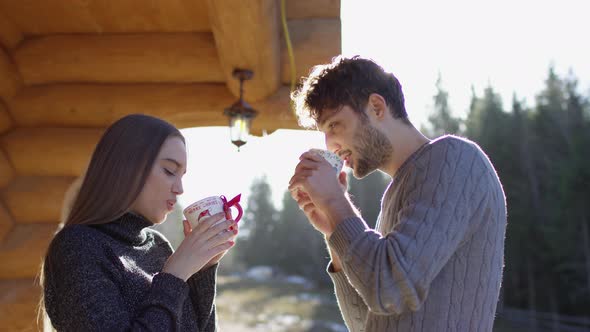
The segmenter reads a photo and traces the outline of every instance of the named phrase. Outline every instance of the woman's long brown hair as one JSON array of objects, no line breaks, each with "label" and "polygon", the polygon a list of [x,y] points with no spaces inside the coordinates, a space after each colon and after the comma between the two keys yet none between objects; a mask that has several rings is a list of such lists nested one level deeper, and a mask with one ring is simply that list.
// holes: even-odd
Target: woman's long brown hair
[{"label": "woman's long brown hair", "polygon": [[[179,137],[184,143],[184,138],[178,129],[167,122],[154,117],[138,114],[134,114],[123,117],[108,127],[95,148],[78,193],[75,198],[72,207],[63,223],[63,228],[78,224],[87,225],[108,223],[117,219],[127,212],[140,193],[150,173],[154,162],[165,140],[170,137]],[[40,284],[44,288],[44,280],[48,254],[42,262],[39,278]],[[39,309],[40,316],[46,317],[44,298],[42,291]]]}]

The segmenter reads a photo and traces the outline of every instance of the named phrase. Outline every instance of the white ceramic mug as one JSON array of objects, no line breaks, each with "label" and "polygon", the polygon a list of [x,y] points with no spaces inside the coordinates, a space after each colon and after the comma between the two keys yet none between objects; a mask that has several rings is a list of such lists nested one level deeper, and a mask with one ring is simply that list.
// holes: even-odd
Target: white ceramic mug
[{"label": "white ceramic mug", "polygon": [[310,149],[309,151],[322,157],[330,163],[338,175],[341,171],[343,167],[344,161],[336,154],[328,150],[318,149]]},{"label": "white ceramic mug", "polygon": [[236,223],[242,218],[243,212],[241,205],[239,203],[242,194],[240,194],[228,201],[224,196],[212,196],[204,198],[190,205],[182,211],[185,217],[189,222],[192,228],[196,227],[198,225],[202,218],[224,212],[225,214],[225,219],[232,219],[231,207],[235,207],[238,211],[238,215],[235,219]]}]

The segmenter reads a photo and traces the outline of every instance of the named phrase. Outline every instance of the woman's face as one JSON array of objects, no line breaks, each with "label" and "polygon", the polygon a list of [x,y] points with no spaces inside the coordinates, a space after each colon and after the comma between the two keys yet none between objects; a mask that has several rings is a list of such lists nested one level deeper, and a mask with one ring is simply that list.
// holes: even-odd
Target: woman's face
[{"label": "woman's face", "polygon": [[132,211],[143,216],[154,224],[163,222],[168,214],[173,210],[177,200],[177,196],[183,194],[182,178],[186,171],[186,166],[187,160],[185,143],[178,137],[169,137],[163,144],[155,161],[144,186],[138,197],[131,207]]}]

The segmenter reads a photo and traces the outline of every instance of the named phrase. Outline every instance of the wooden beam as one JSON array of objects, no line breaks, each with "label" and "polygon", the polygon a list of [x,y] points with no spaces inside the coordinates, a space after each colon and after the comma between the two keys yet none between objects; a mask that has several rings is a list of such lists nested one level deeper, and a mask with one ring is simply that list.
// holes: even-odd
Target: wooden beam
[{"label": "wooden beam", "polygon": [[0,149],[0,188],[4,187],[12,181],[15,175],[15,171],[13,167],[11,162],[7,156],[4,150]]},{"label": "wooden beam", "polygon": [[286,3],[286,12],[288,20],[297,19],[320,18],[340,18],[340,0],[288,0]]},{"label": "wooden beam", "polygon": [[0,194],[8,210],[13,217],[16,223],[55,223],[59,221],[61,214],[61,208],[65,193],[74,179],[73,177],[21,177],[16,178],[11,184],[1,190]]},{"label": "wooden beam", "polygon": [[9,49],[9,50],[15,48],[20,42],[23,38],[22,34],[13,22],[10,21],[5,15],[5,14],[0,12],[0,44],[4,46],[4,48]]},{"label": "wooden beam", "polygon": [[202,0],[176,0],[156,1],[134,0],[102,1],[26,1],[0,0],[0,9],[18,24],[24,34],[29,35],[42,35],[76,33],[121,33],[154,32],[209,31],[206,2]]},{"label": "wooden beam", "polygon": [[2,264],[0,271],[0,279],[4,280],[9,279],[32,278],[37,277],[39,270],[41,261],[45,254],[48,246],[57,228],[57,224],[33,224],[29,225],[16,225],[6,237],[4,241],[0,246],[0,260]]},{"label": "wooden beam", "polygon": [[13,127],[13,123],[12,116],[9,112],[7,107],[5,103],[1,100],[0,101],[0,134],[1,134],[9,130]]},{"label": "wooden beam", "polygon": [[0,98],[7,102],[14,96],[21,86],[21,79],[19,74],[9,55],[5,52],[3,48],[0,48]]},{"label": "wooden beam", "polygon": [[12,217],[3,203],[0,202],[0,242],[1,244],[6,235],[12,228],[14,224],[14,221]]},{"label": "wooden beam", "polygon": [[252,104],[252,107],[257,110],[262,110],[253,121],[252,125],[251,134],[257,136],[262,136],[263,132],[269,134],[278,129],[301,129],[298,125],[296,116],[291,108],[290,110],[290,91],[288,87],[283,86],[273,95],[262,102]]},{"label": "wooden beam", "polygon": [[[104,128],[122,116],[133,113],[143,113],[159,117],[171,122],[180,128],[207,126],[227,126],[227,120],[222,111],[236,101],[235,97],[231,95],[224,84],[176,84],[116,85],[60,84],[24,88],[13,100],[10,106],[17,125],[31,127],[87,127]],[[291,122],[287,120],[275,121],[274,116],[289,107],[288,88],[283,88],[266,100],[252,105],[261,113],[260,118],[254,122],[254,126],[261,126],[268,131],[288,127],[297,127],[296,121]]]},{"label": "wooden beam", "polygon": [[279,34],[280,30],[278,1],[272,0],[245,1],[240,0],[208,0],[209,15],[212,29],[215,39],[221,64],[229,89],[235,96],[239,96],[239,81],[232,77],[232,73],[235,68],[244,68],[254,71],[254,78],[244,85],[245,97],[248,101],[259,101],[273,94],[278,88],[280,84],[280,43]]},{"label": "wooden beam", "polygon": [[[257,38],[254,42],[270,45],[262,48],[251,45],[246,47],[233,36],[228,42],[217,36],[215,41],[210,33],[178,34],[104,35],[69,35],[49,36],[25,41],[15,52],[15,59],[26,84],[39,84],[59,82],[196,82],[222,82],[227,79],[230,87],[238,95],[238,81],[230,75],[235,67],[254,69],[254,79],[245,83],[245,98],[250,101],[259,100],[266,90],[270,96],[278,87],[276,77],[281,70],[283,84],[288,84],[290,80],[289,60],[284,38],[280,36],[280,53],[275,61],[271,58],[274,47],[272,43],[261,41],[265,34],[258,32],[252,32]],[[305,20],[293,20],[288,23],[293,45],[299,77],[306,75],[311,66],[328,61],[334,56],[340,54],[340,19],[307,19]],[[241,47],[250,50],[262,50],[253,55],[242,55],[238,53]],[[217,34],[222,35],[221,28],[216,28]],[[219,48],[220,61],[215,43]],[[223,50],[231,48],[231,52]]]},{"label": "wooden beam", "polygon": [[96,145],[101,136],[103,131],[99,129],[83,128],[21,128],[14,130],[0,138],[1,145],[7,153],[18,175],[33,176],[78,176],[85,170]]},{"label": "wooden beam", "polygon": [[[296,82],[300,81],[301,77],[305,77],[309,75],[311,68],[316,65],[331,62],[331,59],[341,53],[341,25],[339,19],[308,19],[304,20],[293,20],[288,22],[288,26],[293,46],[296,66]],[[282,75],[281,79],[284,84],[290,84],[291,75],[289,57],[284,39],[281,51],[281,62],[282,66],[281,71]]]},{"label": "wooden beam", "polygon": [[27,40],[15,51],[15,61],[20,69],[24,81],[27,85],[63,82],[223,82],[225,79],[220,66],[212,33],[178,33],[174,34],[103,35],[64,35],[50,36]]},{"label": "wooden beam", "polygon": [[38,285],[38,280],[32,278],[26,279],[5,280],[0,282],[0,316],[2,319],[2,328],[6,331],[42,331],[42,323],[37,326],[37,307],[39,303],[39,296],[42,290]]}]

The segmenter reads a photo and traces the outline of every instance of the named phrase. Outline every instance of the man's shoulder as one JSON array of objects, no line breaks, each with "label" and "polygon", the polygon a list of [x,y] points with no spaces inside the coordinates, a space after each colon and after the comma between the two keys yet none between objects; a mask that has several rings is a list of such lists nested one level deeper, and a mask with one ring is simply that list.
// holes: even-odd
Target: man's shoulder
[{"label": "man's shoulder", "polygon": [[437,161],[443,168],[445,164],[461,168],[465,171],[475,171],[479,174],[493,168],[488,157],[481,147],[475,142],[463,137],[452,135],[447,135],[434,139],[429,144],[434,158],[428,158],[432,162]]},{"label": "man's shoulder", "polygon": [[474,149],[482,151],[478,144],[464,137],[453,135],[445,135],[434,139],[429,143],[433,148],[438,149],[445,149],[451,146],[457,149],[465,149],[472,150]]}]

